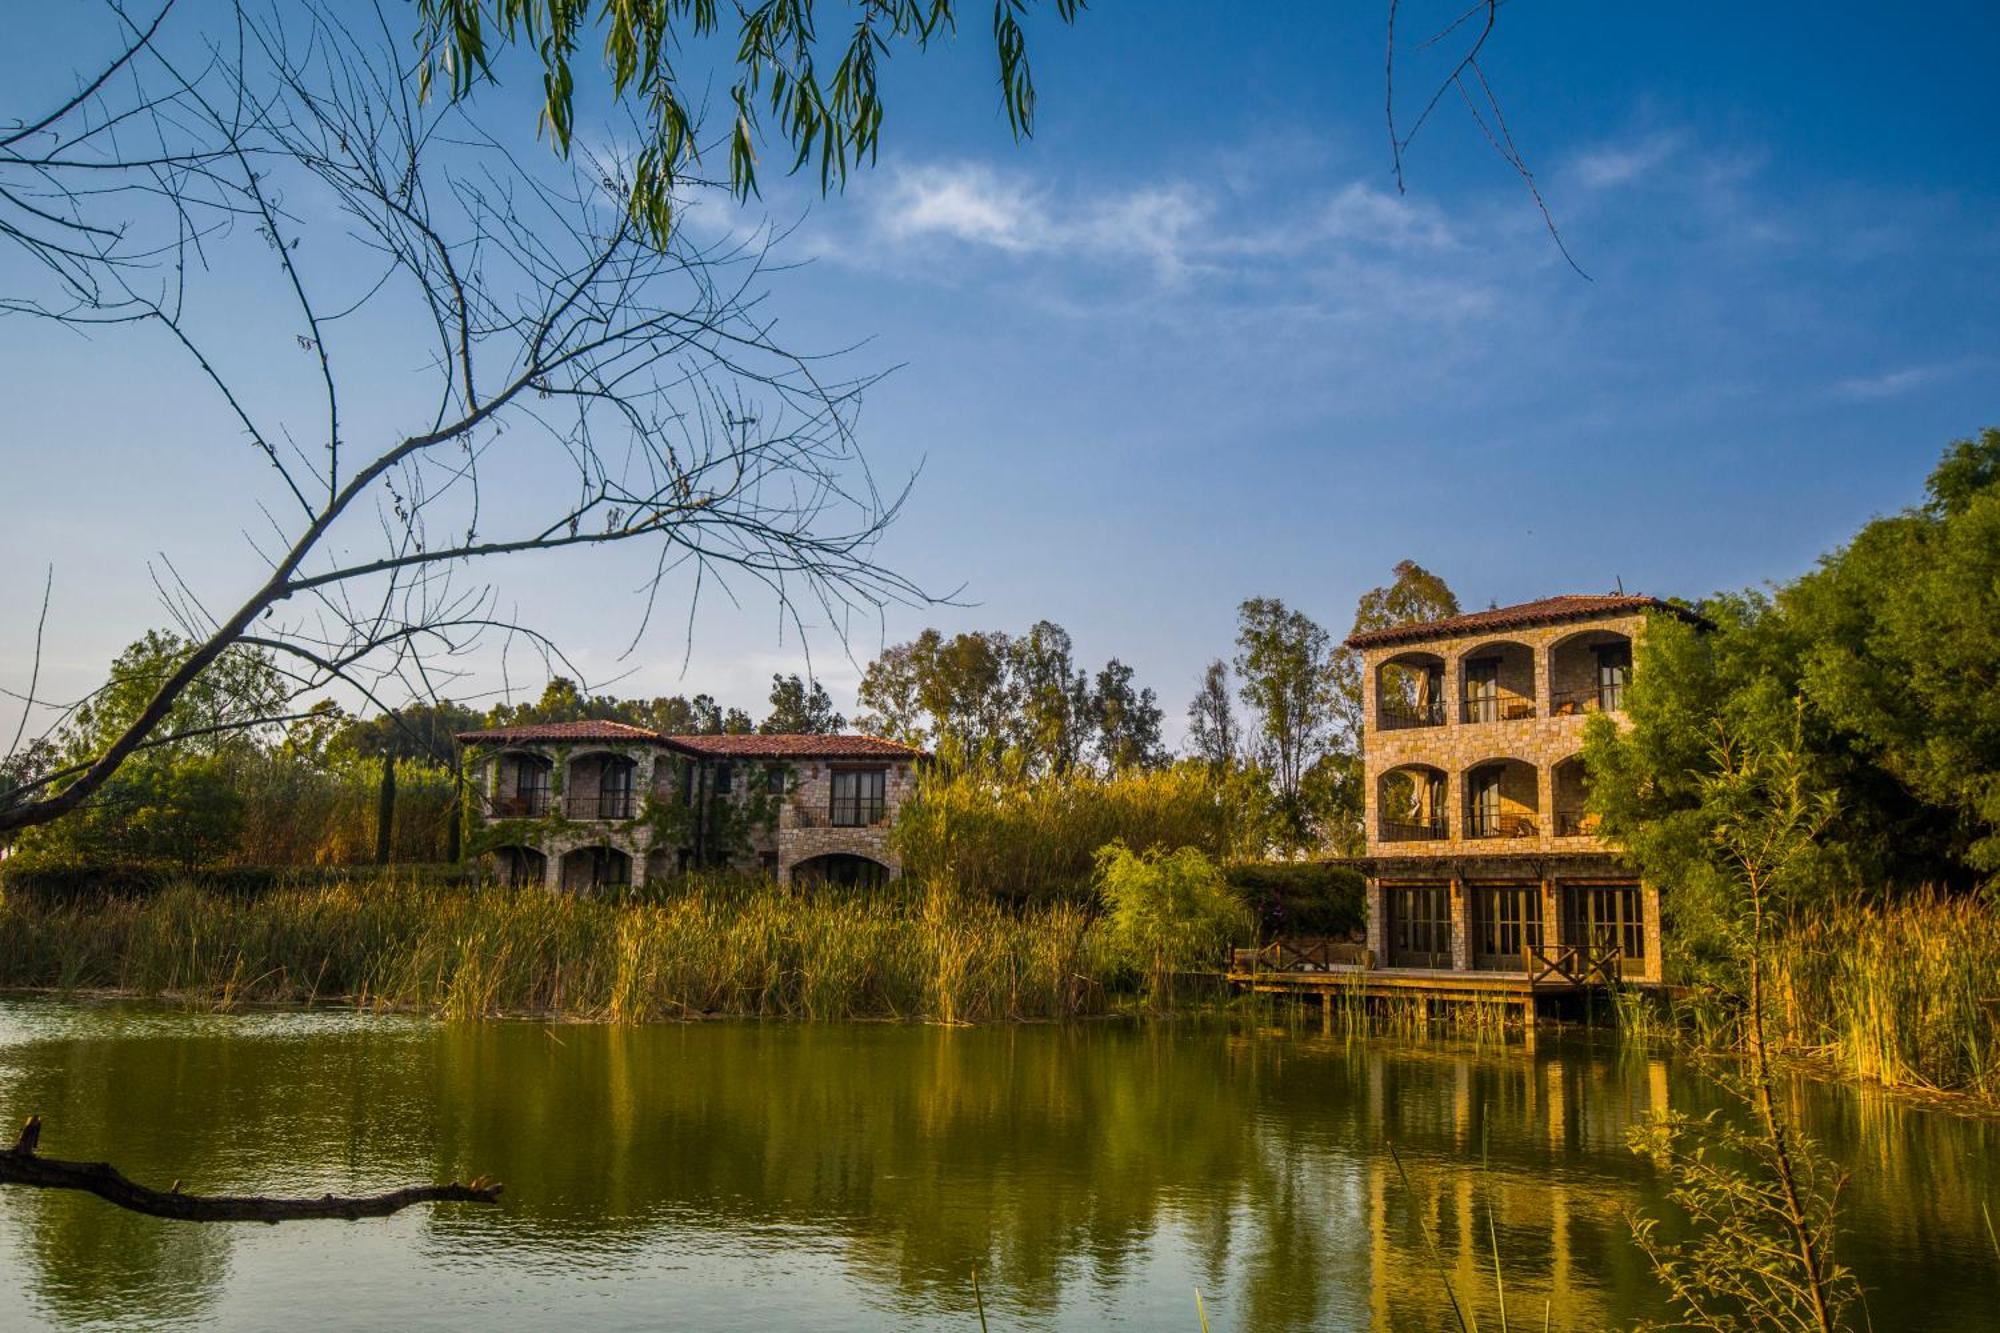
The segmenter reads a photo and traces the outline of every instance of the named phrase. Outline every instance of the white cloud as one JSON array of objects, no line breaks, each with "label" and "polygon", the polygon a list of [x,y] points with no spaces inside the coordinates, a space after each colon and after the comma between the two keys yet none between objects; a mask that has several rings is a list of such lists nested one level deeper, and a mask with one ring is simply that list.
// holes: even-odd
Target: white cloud
[{"label": "white cloud", "polygon": [[1609,189],[1629,184],[1652,175],[1669,161],[1681,148],[1681,138],[1676,134],[1656,133],[1628,143],[1601,146],[1580,155],[1571,163],[1571,172],[1582,186],[1591,189]]},{"label": "white cloud", "polygon": [[1851,377],[1838,381],[1833,388],[1834,396],[1853,401],[1879,401],[1899,396],[1945,377],[1954,367],[1940,365],[1911,367],[1872,375]]}]

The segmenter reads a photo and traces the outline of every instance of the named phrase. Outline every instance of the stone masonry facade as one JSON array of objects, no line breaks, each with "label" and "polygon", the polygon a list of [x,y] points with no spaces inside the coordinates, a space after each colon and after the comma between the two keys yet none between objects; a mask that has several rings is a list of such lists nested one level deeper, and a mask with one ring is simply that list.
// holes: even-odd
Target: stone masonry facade
[{"label": "stone masonry facade", "polygon": [[[1595,832],[1595,822],[1583,809],[1582,737],[1591,717],[1604,713],[1621,726],[1631,655],[1653,615],[1685,614],[1652,599],[1619,596],[1558,598],[1353,637],[1363,665],[1368,946],[1379,964],[1445,966],[1455,970],[1526,964],[1479,950],[1529,941],[1548,952],[1587,942],[1566,935],[1591,932],[1623,942],[1622,970],[1630,981],[1660,981],[1660,897]],[[1448,923],[1449,950],[1435,949],[1413,965],[1410,939],[1441,943],[1441,929],[1395,932],[1397,908]],[[1479,912],[1507,913],[1507,930],[1477,920]]]},{"label": "stone masonry facade", "polygon": [[843,736],[667,736],[615,723],[565,723],[494,729],[460,735],[473,785],[471,846],[504,881],[542,883],[552,890],[585,891],[641,886],[702,867],[766,873],[782,882],[818,875],[892,879],[902,869],[889,836],[896,814],[914,793],[921,751],[874,738]]}]

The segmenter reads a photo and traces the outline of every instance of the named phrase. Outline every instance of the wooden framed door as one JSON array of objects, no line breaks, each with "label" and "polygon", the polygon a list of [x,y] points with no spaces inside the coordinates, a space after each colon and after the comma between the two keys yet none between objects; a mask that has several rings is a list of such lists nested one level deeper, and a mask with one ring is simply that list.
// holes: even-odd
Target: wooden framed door
[{"label": "wooden framed door", "polygon": [[1388,921],[1388,966],[1395,967],[1446,969],[1451,967],[1451,922],[1448,883],[1443,881],[1384,885],[1384,900]]},{"label": "wooden framed door", "polygon": [[1525,948],[1538,946],[1543,942],[1541,887],[1537,882],[1469,885],[1469,895],[1473,924],[1473,967],[1484,970],[1519,971],[1526,970]]},{"label": "wooden framed door", "polygon": [[1569,945],[1585,945],[1598,949],[1616,946],[1621,950],[1621,973],[1640,974],[1645,970],[1646,938],[1640,887],[1630,883],[1602,884],[1572,884],[1563,886],[1564,922],[1564,942]]}]

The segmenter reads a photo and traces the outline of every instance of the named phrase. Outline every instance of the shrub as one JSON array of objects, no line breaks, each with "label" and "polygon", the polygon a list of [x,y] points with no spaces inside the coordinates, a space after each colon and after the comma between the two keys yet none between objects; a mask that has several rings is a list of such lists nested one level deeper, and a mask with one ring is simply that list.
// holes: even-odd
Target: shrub
[{"label": "shrub", "polygon": [[1215,962],[1221,951],[1250,930],[1250,915],[1213,861],[1196,848],[1185,847],[1172,851],[1135,852],[1120,841],[1099,849],[1096,859],[1099,890],[1106,907],[1109,942],[1116,956],[1140,975],[1149,1000],[1171,1006],[1174,974]]},{"label": "shrub", "polygon": [[1229,865],[1224,872],[1228,882],[1255,917],[1259,931],[1264,937],[1307,936],[1356,937],[1365,931],[1365,875],[1351,867],[1323,862],[1248,862]]}]

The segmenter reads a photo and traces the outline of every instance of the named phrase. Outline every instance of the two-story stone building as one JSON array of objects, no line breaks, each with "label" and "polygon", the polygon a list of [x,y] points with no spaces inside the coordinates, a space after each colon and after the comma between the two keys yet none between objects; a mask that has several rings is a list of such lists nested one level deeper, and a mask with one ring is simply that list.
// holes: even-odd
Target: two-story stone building
[{"label": "two-story stone building", "polygon": [[863,884],[896,877],[901,867],[887,835],[897,812],[912,792],[921,751],[883,739],[856,735],[669,735],[614,721],[578,721],[486,729],[459,734],[473,798],[471,846],[506,883],[588,892],[635,887],[698,867],[761,870],[785,882],[814,879]]},{"label": "two-story stone building", "polygon": [[1368,947],[1375,968],[1458,973],[1583,972],[1600,960],[1633,982],[1658,982],[1660,975],[1660,897],[1600,839],[1585,806],[1587,779],[1581,757],[1584,726],[1595,714],[1621,718],[1636,645],[1652,616],[1696,617],[1657,598],[1620,594],[1560,596],[1418,624],[1357,633],[1347,643],[1363,657]]}]

